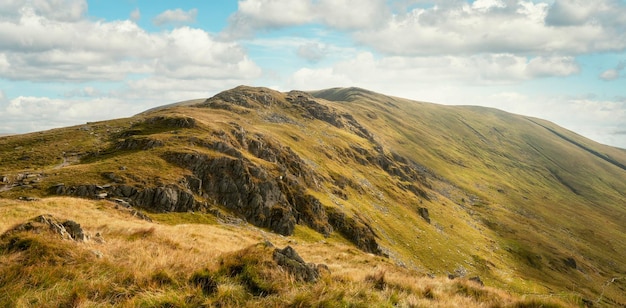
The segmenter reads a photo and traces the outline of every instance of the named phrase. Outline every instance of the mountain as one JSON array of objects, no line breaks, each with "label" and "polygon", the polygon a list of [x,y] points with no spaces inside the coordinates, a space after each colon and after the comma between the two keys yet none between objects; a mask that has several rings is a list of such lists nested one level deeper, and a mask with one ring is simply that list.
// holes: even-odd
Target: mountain
[{"label": "mountain", "polygon": [[[105,245],[90,241],[86,250],[106,250],[104,259],[120,261],[117,249],[137,247],[178,256],[186,249],[194,258],[185,262],[200,267],[197,255],[208,248],[210,259],[223,258],[204,271],[216,277],[218,295],[204,294],[195,296],[215,305],[222,293],[239,288],[245,267],[224,268],[230,262],[243,262],[248,255],[272,254],[267,245],[292,246],[306,259],[325,264],[330,277],[318,283],[344,292],[330,296],[318,287],[306,294],[243,284],[257,305],[355,305],[379,302],[383,305],[420,306],[481,305],[522,307],[583,305],[618,306],[626,303],[626,150],[599,144],[544,120],[511,114],[495,109],[465,106],[444,106],[392,97],[357,88],[336,88],[310,92],[294,91],[283,93],[268,89],[241,86],[209,98],[164,106],[127,118],[0,138],[0,223],[0,263],[11,264],[16,282],[29,278],[15,261],[32,245],[19,246],[20,241],[37,242],[31,233],[15,237],[52,218],[25,222],[38,215],[51,213],[59,220],[72,218],[89,232],[111,238]],[[153,288],[164,294],[189,283],[181,277],[194,269],[161,256],[162,268],[151,266],[155,273],[130,275],[152,277],[161,271],[172,285],[119,283],[136,291],[123,294],[135,306],[134,295]],[[68,290],[84,303],[97,302],[90,290]],[[368,282],[372,293],[341,288],[349,285],[356,289],[354,279]],[[39,295],[17,292],[11,303]],[[107,273],[115,269],[91,267],[85,270]],[[252,264],[278,264],[269,257]],[[0,279],[0,288],[18,287]],[[123,265],[133,267],[143,253]],[[310,300],[329,296],[327,304]],[[282,294],[274,303],[267,294]],[[486,287],[467,282],[471,276]],[[239,302],[227,301],[225,305],[237,306]],[[86,255],[74,261],[83,264]]]}]

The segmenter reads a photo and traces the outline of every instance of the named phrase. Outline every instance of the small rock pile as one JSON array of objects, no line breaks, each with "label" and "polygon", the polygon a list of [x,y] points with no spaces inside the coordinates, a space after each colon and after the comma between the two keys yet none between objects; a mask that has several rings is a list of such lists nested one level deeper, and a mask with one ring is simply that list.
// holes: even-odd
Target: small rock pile
[{"label": "small rock pile", "polygon": [[84,231],[80,225],[74,221],[70,220],[61,221],[50,215],[40,215],[25,223],[20,224],[14,227],[3,234],[3,237],[13,233],[26,231],[38,233],[47,230],[60,235],[62,238],[70,240],[83,242],[89,240],[89,236]]}]

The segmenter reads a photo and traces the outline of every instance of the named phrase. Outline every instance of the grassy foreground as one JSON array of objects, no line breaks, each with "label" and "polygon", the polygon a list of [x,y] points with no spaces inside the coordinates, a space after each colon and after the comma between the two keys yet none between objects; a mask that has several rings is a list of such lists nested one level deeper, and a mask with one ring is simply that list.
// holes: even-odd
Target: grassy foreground
[{"label": "grassy foreground", "polygon": [[[0,307],[98,307],[117,306],[150,307],[197,307],[201,306],[230,307],[439,307],[571,307],[580,299],[514,294],[479,284],[466,278],[430,277],[424,274],[394,265],[387,259],[359,251],[339,237],[324,238],[305,227],[299,227],[293,237],[284,237],[246,225],[228,225],[217,222],[212,216],[198,213],[152,214],[153,222],[142,220],[106,201],[93,201],[65,198],[50,198],[29,202],[0,199],[0,268]],[[7,232],[16,225],[42,214],[77,221],[91,238],[83,243],[65,239],[52,232]],[[325,264],[328,268],[317,281],[309,283],[298,281],[271,258],[273,248],[269,243],[281,248],[290,245],[308,262]]]}]

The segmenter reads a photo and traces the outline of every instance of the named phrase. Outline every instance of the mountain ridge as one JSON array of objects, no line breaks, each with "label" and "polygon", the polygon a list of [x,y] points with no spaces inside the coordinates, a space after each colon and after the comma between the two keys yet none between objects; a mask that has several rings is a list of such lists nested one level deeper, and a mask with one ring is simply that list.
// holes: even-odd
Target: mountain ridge
[{"label": "mountain ridge", "polygon": [[0,198],[16,198],[25,194],[41,197],[59,195],[119,200],[151,212],[203,211],[230,221],[240,219],[278,233],[294,236],[303,226],[326,236],[337,233],[364,251],[388,257],[394,262],[434,276],[466,271],[480,276],[485,283],[519,293],[532,289],[541,293],[568,292],[587,298],[602,297],[614,304],[626,301],[620,293],[626,288],[624,280],[614,280],[608,289],[601,286],[626,271],[626,265],[618,257],[626,254],[625,164],[626,151],[601,145],[543,120],[511,114],[495,109],[470,106],[444,106],[387,96],[359,88],[335,88],[311,92],[294,91],[283,93],[269,89],[240,86],[209,98],[152,109],[131,118],[97,122],[70,128],[0,138],[0,175],[4,175]]}]

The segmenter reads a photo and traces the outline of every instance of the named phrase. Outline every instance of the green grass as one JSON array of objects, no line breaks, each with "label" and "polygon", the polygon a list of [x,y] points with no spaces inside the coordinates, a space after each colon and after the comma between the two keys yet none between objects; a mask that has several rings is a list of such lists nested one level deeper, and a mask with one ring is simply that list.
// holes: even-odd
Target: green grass
[{"label": "green grass", "polygon": [[[622,205],[626,203],[626,171],[618,166],[626,163],[626,151],[600,145],[550,123],[486,108],[445,106],[410,101],[351,88],[314,92],[319,102],[340,113],[349,113],[374,136],[374,142],[358,136],[347,128],[339,128],[320,120],[304,118],[300,110],[290,106],[283,94],[254,88],[240,88],[249,95],[271,95],[276,104],[237,114],[224,110],[183,106],[154,111],[135,118],[123,119],[37,133],[0,138],[0,174],[12,177],[25,172],[45,173],[45,177],[31,188],[16,188],[0,193],[0,197],[46,196],[51,185],[104,184],[110,181],[101,175],[111,171],[121,177],[127,186],[146,187],[175,184],[191,172],[168,163],[163,157],[168,152],[197,153],[212,156],[224,155],[191,140],[217,141],[224,140],[237,146],[232,131],[236,122],[250,137],[259,134],[274,144],[290,148],[315,172],[318,182],[306,190],[325,206],[339,209],[349,216],[358,215],[372,227],[378,242],[390,255],[389,260],[421,272],[443,277],[461,267],[492,285],[517,293],[556,292],[596,300],[607,280],[626,271],[626,265],[620,256],[626,255],[626,210]],[[366,160],[367,156],[377,156],[380,149],[389,158],[393,152],[426,169],[423,179],[415,182],[403,179]],[[149,214],[156,222],[171,226],[187,224],[192,225],[221,226],[213,215],[201,213]],[[165,145],[147,150],[112,151],[112,147],[125,133],[162,141]],[[304,243],[336,242],[349,243],[335,232],[328,238],[304,226],[297,226],[293,238]],[[197,125],[191,129],[140,121],[157,116],[194,117]],[[216,295],[234,299],[228,303],[234,305],[244,298],[241,287],[232,281],[218,287]],[[262,160],[239,148],[249,163],[262,167],[274,177],[281,172],[276,163]],[[620,283],[605,290],[604,297],[619,303],[626,302]],[[571,257],[575,258],[581,270],[562,271],[559,261]],[[272,114],[282,114],[298,123],[276,123],[265,120]],[[77,154],[84,158],[57,169],[63,161],[64,152]],[[419,207],[428,208],[431,220],[429,225],[416,213]],[[402,188],[411,184],[423,189],[428,199]],[[360,303],[359,294],[352,294],[353,302],[333,302],[333,295],[324,298],[334,304]],[[165,293],[152,296],[151,303],[159,303],[170,296]],[[299,302],[322,304],[302,294]],[[126,234],[128,240],[143,241],[143,237]],[[177,303],[185,302],[183,296],[172,299]],[[211,202],[198,195],[199,200]]]},{"label": "green grass", "polygon": [[203,224],[214,225],[218,223],[216,217],[210,214],[200,213],[187,212],[185,213],[151,213],[150,216],[152,220],[162,223],[170,225],[189,224]]}]

